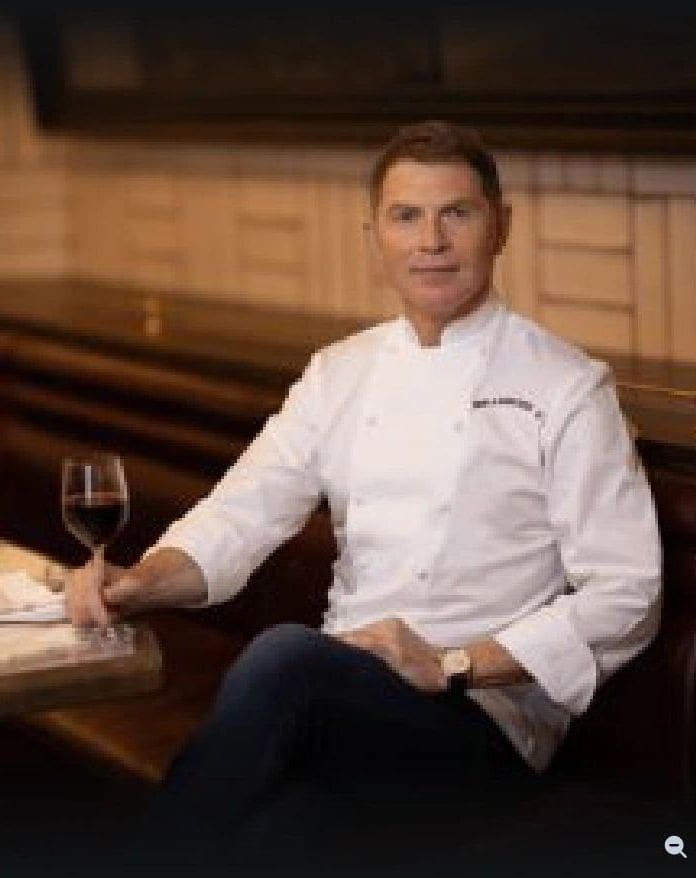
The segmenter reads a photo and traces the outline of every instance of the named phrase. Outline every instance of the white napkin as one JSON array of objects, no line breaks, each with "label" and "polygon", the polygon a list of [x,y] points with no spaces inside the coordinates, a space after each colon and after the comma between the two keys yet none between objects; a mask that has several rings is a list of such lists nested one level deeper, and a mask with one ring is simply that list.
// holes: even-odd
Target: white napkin
[{"label": "white napkin", "polygon": [[0,623],[9,622],[39,622],[68,620],[64,595],[51,592],[43,583],[22,570],[0,572]]}]

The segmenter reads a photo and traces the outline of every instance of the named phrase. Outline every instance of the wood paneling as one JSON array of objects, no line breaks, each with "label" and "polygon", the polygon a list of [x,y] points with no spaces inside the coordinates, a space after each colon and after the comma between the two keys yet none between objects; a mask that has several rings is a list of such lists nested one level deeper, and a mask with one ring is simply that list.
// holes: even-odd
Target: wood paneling
[{"label": "wood paneling", "polygon": [[543,241],[549,243],[587,245],[599,248],[626,247],[630,246],[628,199],[616,196],[594,195],[569,195],[565,193],[550,193],[540,197],[539,208],[540,235]]},{"label": "wood paneling", "polygon": [[677,197],[669,199],[667,206],[667,226],[670,232],[667,248],[667,256],[669,267],[669,321],[671,348],[669,353],[673,359],[685,361],[696,361],[696,197],[687,198]]},{"label": "wood paneling", "polygon": [[20,168],[0,168],[0,273],[5,275],[44,276],[66,271],[69,263],[67,252],[69,241],[69,229],[66,222],[65,201],[65,181],[63,175],[53,170],[39,170]]},{"label": "wood paneling", "polygon": [[600,310],[590,307],[560,303],[545,303],[541,306],[539,316],[544,324],[553,331],[582,346],[621,354],[632,349],[632,338],[631,313],[626,309],[617,309],[609,308]]},{"label": "wood paneling", "polygon": [[629,168],[627,160],[617,156],[599,156],[596,160],[598,167],[598,187],[600,191],[611,193],[627,193],[629,186]]},{"label": "wood paneling", "polygon": [[563,167],[563,180],[564,186],[571,190],[579,191],[586,190],[593,191],[598,189],[600,180],[598,163],[593,157],[585,156],[578,156],[570,158],[564,158]]},{"label": "wood paneling", "polygon": [[238,242],[236,202],[236,183],[226,175],[211,178],[197,174],[183,176],[178,182],[178,210],[179,234],[182,245],[182,287],[193,292],[230,296],[235,292],[230,281],[238,276],[237,246]]},{"label": "wood paneling", "polygon": [[633,165],[633,173],[632,190],[639,195],[693,195],[696,191],[696,161],[692,158],[686,158],[682,160],[666,159],[654,159],[636,160]]},{"label": "wood paneling", "polygon": [[512,209],[512,218],[510,236],[499,263],[503,269],[495,280],[505,292],[511,305],[522,313],[531,318],[536,318],[538,308],[536,251],[538,232],[537,228],[538,198],[530,192],[515,190],[506,197]]},{"label": "wood paneling", "polygon": [[75,275],[117,282],[127,282],[129,272],[127,215],[125,195],[127,180],[124,174],[98,173],[91,172],[86,174],[70,174],[68,178],[70,222],[73,230],[73,243],[72,258]]},{"label": "wood paneling", "polygon": [[634,233],[635,247],[634,282],[636,337],[636,353],[645,356],[662,358],[668,355],[669,340],[668,335],[668,309],[666,279],[666,206],[663,200],[637,200],[634,205]]},{"label": "wood paneling", "polygon": [[68,273],[69,268],[64,247],[54,242],[35,239],[24,244],[16,244],[6,251],[0,250],[0,277],[47,277],[52,278],[64,276]]},{"label": "wood paneling", "polygon": [[179,216],[175,177],[166,173],[150,173],[137,173],[128,175],[125,193],[125,255],[129,265],[128,273],[136,283],[155,288],[174,289],[180,288],[181,265],[183,260],[183,243],[179,234]]},{"label": "wood paneling", "polygon": [[631,305],[631,291],[628,256],[623,252],[614,252],[600,248],[578,247],[564,247],[557,245],[542,245],[539,255],[540,270],[539,295],[579,302]]}]

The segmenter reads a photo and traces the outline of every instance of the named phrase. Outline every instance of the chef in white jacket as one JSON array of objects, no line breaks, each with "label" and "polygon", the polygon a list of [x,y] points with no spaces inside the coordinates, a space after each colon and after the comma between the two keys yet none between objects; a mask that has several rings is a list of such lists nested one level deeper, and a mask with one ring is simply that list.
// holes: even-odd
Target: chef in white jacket
[{"label": "chef in white jacket", "polygon": [[[68,593],[74,621],[105,623],[106,617],[162,605],[199,605],[224,601],[242,589],[254,569],[282,542],[299,530],[322,496],[328,499],[339,550],[321,632],[288,625],[261,634],[230,671],[211,719],[173,768],[168,783],[182,798],[187,790],[230,802],[228,814],[247,815],[259,789],[272,790],[295,753],[286,736],[270,738],[271,714],[257,704],[262,689],[276,707],[290,686],[288,667],[322,665],[319,701],[344,697],[362,717],[372,716],[378,742],[381,701],[387,704],[383,740],[395,742],[394,724],[405,730],[403,747],[393,745],[404,765],[415,764],[414,750],[446,753],[451,765],[478,760],[477,777],[493,777],[497,767],[481,768],[486,759],[524,767],[531,775],[546,769],[573,717],[585,711],[602,680],[647,646],[659,626],[660,550],[652,499],[624,423],[607,367],[507,308],[492,286],[493,265],[506,240],[510,220],[493,160],[473,134],[448,123],[428,122],[403,128],[378,158],[371,180],[372,241],[385,276],[401,298],[402,315],[316,352],[282,407],[210,494],[170,528],[139,564],[127,571],[110,570],[99,587],[90,568],[75,572]],[[248,739],[287,756],[269,768]],[[231,732],[230,711],[243,718],[247,696],[248,720]],[[335,760],[353,764],[353,758],[327,745]],[[345,702],[338,708],[344,728],[351,726]],[[388,756],[374,743],[375,764]],[[328,719],[322,739],[332,736]]]}]

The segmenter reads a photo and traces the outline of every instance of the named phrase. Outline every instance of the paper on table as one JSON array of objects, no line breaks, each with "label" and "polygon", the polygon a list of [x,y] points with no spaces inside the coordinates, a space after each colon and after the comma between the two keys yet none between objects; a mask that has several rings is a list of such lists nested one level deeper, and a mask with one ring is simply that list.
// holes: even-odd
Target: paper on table
[{"label": "paper on table", "polygon": [[0,622],[24,621],[29,622],[67,620],[64,595],[51,593],[44,584],[30,576],[24,570],[0,572]]},{"label": "paper on table", "polygon": [[[134,652],[133,631],[129,625],[114,626],[106,637],[94,631],[87,631],[76,628],[66,618],[64,595],[51,593],[43,584],[23,571],[0,572],[0,674],[128,655]],[[45,621],[52,618],[59,621]]]}]

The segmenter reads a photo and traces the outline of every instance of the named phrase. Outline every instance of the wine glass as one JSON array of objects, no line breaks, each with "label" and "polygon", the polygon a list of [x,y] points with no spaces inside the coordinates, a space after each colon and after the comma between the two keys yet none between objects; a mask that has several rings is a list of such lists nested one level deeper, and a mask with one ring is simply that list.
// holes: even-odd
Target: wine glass
[{"label": "wine glass", "polygon": [[64,458],[62,468],[62,516],[66,528],[92,552],[97,581],[103,581],[104,550],[126,523],[129,512],[129,502],[128,489],[122,460],[118,455],[105,453],[92,453],[81,456]]}]

